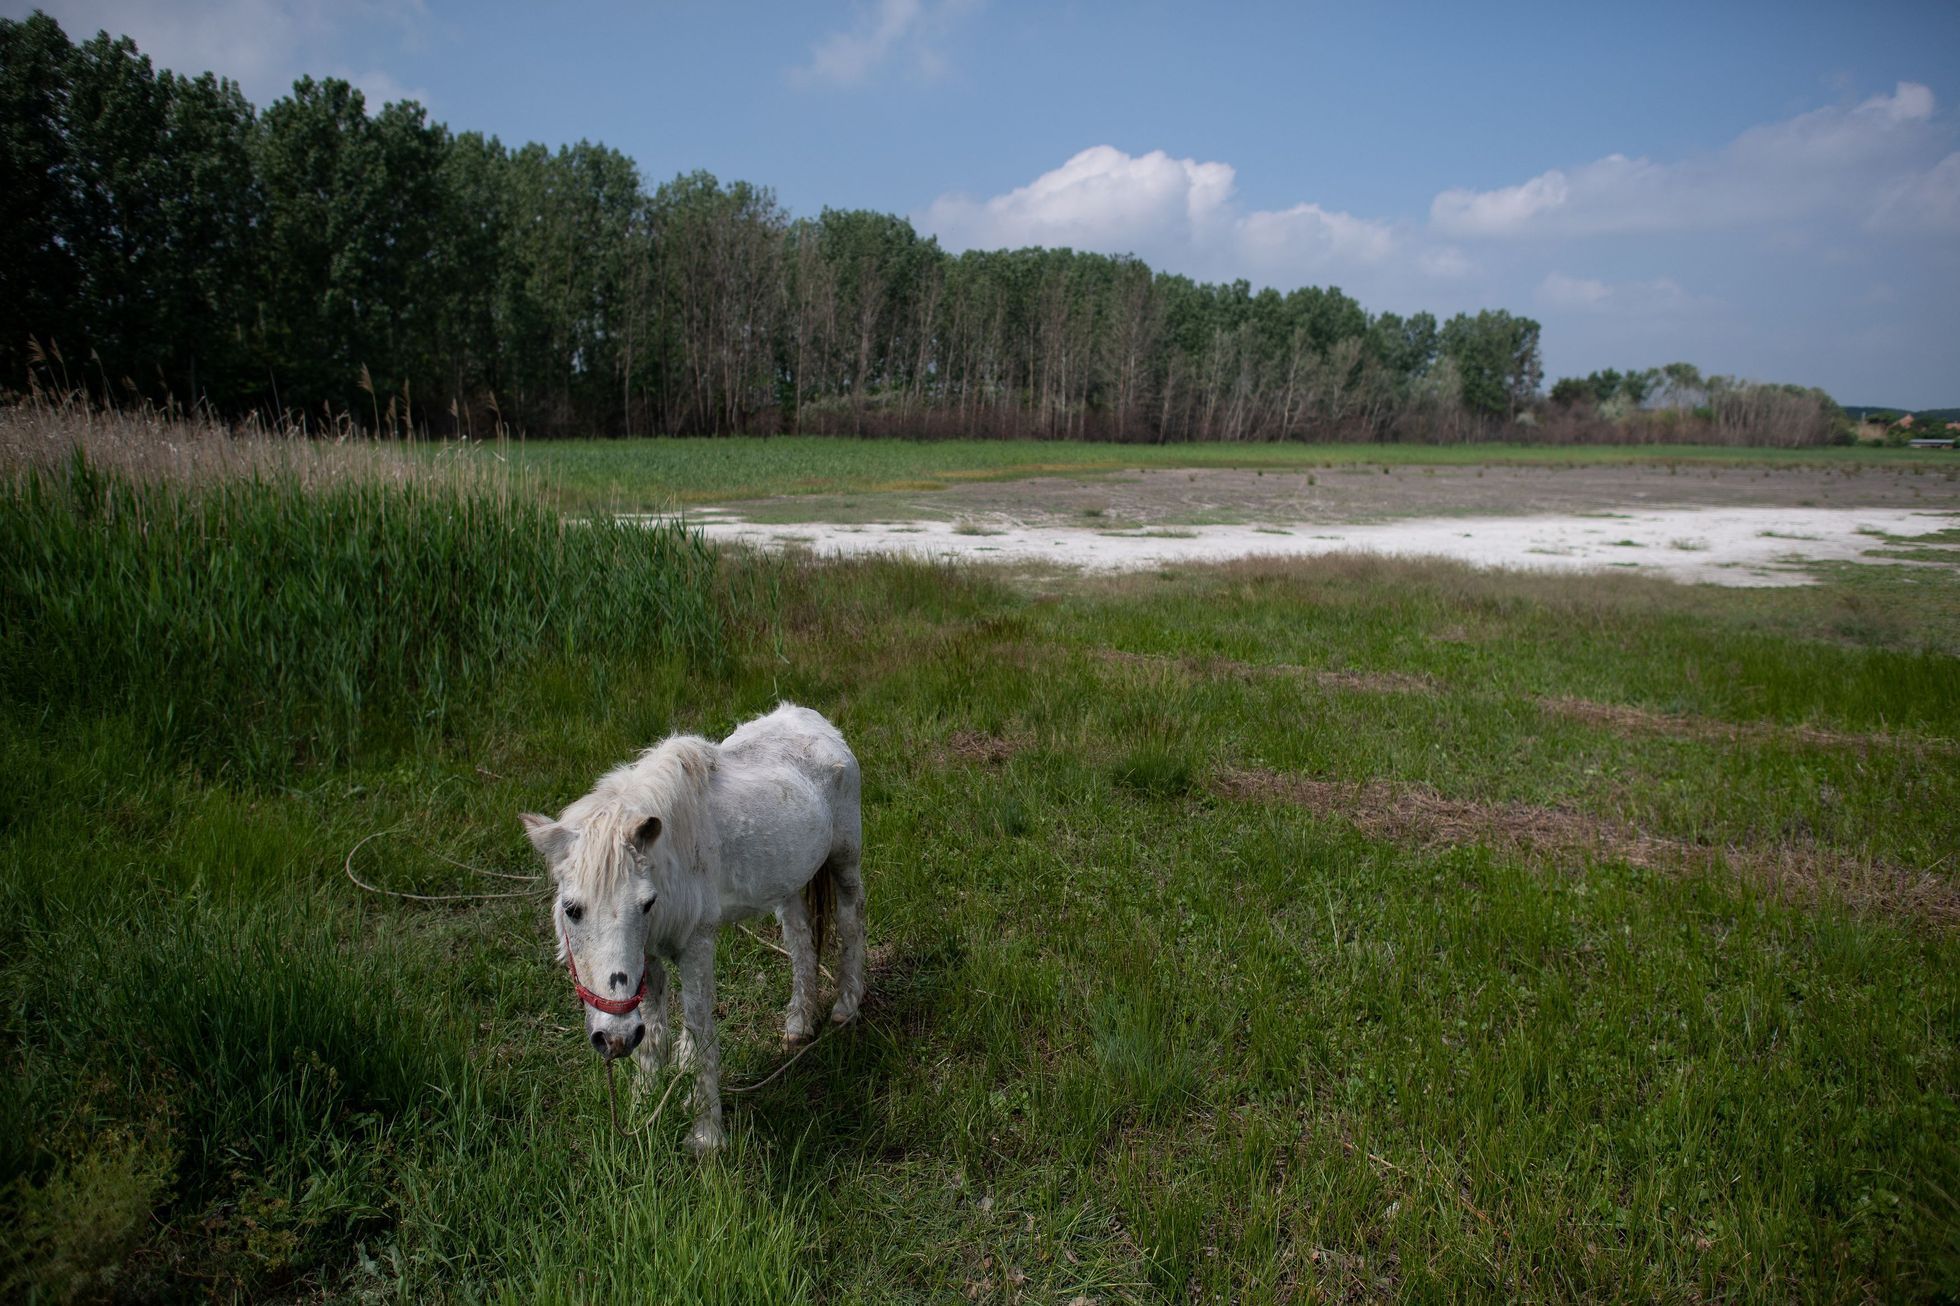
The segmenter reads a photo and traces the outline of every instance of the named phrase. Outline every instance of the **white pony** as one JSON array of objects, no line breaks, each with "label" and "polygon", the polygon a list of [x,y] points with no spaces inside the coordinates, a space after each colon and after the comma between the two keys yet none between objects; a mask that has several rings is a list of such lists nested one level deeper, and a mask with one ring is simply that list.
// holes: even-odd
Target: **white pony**
[{"label": "white pony", "polygon": [[833,724],[814,711],[786,703],[737,729],[718,745],[698,736],[673,736],[608,774],[554,820],[534,813],[520,814],[530,838],[550,867],[556,890],[552,915],[561,951],[586,1011],[586,1028],[594,1048],[609,1061],[631,1052],[643,1076],[661,1069],[669,1054],[665,962],[678,964],[684,1023],[677,1060],[695,1071],[692,1151],[710,1151],[723,1140],[713,991],[715,938],[722,924],[773,909],[791,959],[792,990],[783,1031],[787,1044],[811,1039],[816,1018],[818,957],[831,916],[840,942],[837,997],[830,1018],[840,1024],[855,1018],[863,996],[865,912],[861,864],[860,774],[856,759]]}]

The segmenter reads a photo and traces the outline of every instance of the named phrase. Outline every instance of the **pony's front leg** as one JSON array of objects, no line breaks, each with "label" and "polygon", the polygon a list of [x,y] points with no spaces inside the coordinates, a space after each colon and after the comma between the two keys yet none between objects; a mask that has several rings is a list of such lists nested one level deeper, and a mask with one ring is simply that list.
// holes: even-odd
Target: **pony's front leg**
[{"label": "pony's front leg", "polygon": [[694,1092],[695,1123],[687,1141],[690,1149],[699,1156],[719,1147],[724,1137],[719,1086],[719,1047],[714,1015],[714,968],[715,934],[709,929],[692,940],[680,957],[683,1010],[683,1018],[692,1048],[695,1075]]},{"label": "pony's front leg", "polygon": [[634,1090],[636,1094],[650,1090],[658,1072],[666,1066],[672,1046],[672,1035],[669,1018],[668,985],[665,965],[656,957],[648,956],[646,960],[648,989],[644,1012],[648,1034],[633,1054],[638,1073],[634,1077]]}]

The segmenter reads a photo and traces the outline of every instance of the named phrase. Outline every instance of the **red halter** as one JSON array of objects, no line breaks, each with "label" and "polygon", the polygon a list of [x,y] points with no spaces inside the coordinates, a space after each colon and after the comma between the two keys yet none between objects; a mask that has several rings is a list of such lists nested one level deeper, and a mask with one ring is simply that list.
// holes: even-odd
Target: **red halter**
[{"label": "red halter", "polygon": [[626,1014],[638,1007],[646,994],[649,968],[643,961],[642,975],[638,988],[628,999],[612,999],[601,996],[584,986],[579,977],[568,938],[560,934],[564,941],[568,970],[574,982],[576,994],[583,1003],[605,1013],[617,1016]]}]

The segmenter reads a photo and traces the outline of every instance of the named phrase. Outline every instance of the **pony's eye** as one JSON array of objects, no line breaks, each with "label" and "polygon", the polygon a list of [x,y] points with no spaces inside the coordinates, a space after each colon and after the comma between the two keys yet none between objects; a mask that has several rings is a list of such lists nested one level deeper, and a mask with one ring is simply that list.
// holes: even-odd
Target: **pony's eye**
[{"label": "pony's eye", "polygon": [[563,908],[565,916],[569,921],[576,922],[582,918],[583,908],[580,904],[572,903],[566,903]]},{"label": "pony's eye", "polygon": [[656,900],[655,898],[648,898],[642,905],[642,913],[645,914],[649,913],[654,905]]}]

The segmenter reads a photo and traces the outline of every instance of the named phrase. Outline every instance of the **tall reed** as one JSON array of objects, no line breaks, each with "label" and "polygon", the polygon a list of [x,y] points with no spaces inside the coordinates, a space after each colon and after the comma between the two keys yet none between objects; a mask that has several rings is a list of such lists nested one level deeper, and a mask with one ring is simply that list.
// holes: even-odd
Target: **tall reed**
[{"label": "tall reed", "polygon": [[477,688],[545,653],[716,658],[726,650],[714,555],[698,534],[675,525],[561,520],[509,473],[481,458],[457,466],[404,450],[224,439],[168,426],[146,442],[122,426],[107,440],[73,429],[67,445],[14,431],[0,488],[0,702],[32,711],[125,715],[160,752],[210,771],[265,778],[296,764],[340,761],[368,734],[441,728]]}]

